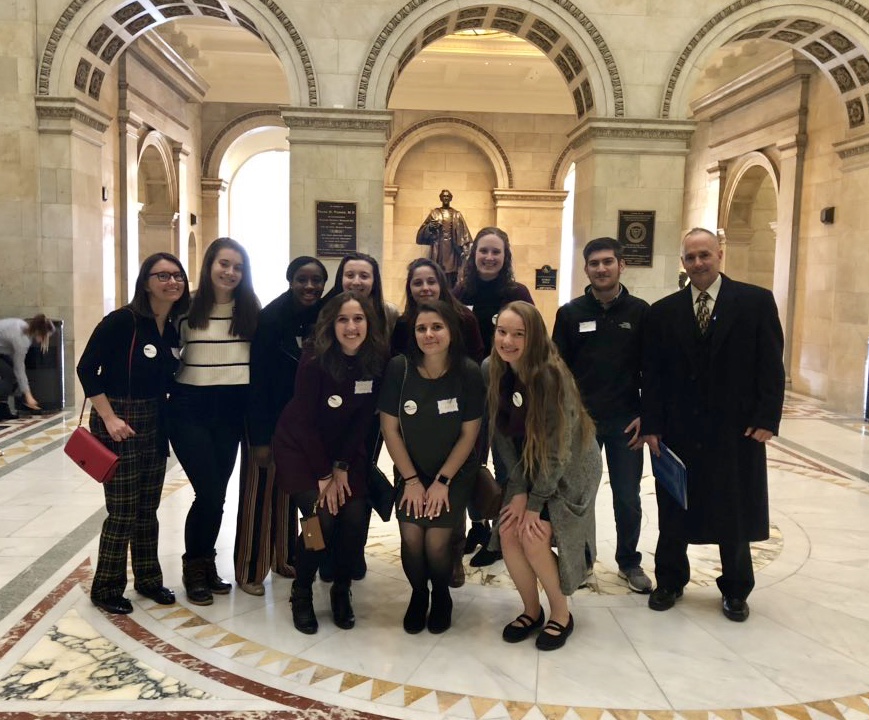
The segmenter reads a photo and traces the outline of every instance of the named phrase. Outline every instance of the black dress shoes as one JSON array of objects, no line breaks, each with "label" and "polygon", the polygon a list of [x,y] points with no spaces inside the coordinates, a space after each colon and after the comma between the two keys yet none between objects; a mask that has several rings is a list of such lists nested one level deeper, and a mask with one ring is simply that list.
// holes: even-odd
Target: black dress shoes
[{"label": "black dress shoes", "polygon": [[148,598],[161,605],[172,605],[177,601],[173,591],[163,586],[156,587],[158,588],[147,589],[136,587],[136,591],[141,595]]},{"label": "black dress shoes", "polygon": [[[551,620],[545,624],[543,631],[537,637],[535,642],[537,649],[544,651],[551,651],[563,647],[567,640],[574,630],[574,619],[570,613],[568,623],[565,627],[558,622]],[[554,633],[546,632],[546,630],[556,631]]]},{"label": "black dress shoes", "polygon": [[536,620],[525,613],[520,614],[515,620],[505,626],[502,632],[502,639],[509,643],[517,643],[523,641],[529,637],[533,631],[542,627],[544,623],[544,611],[542,607]]},{"label": "black dress shoes", "polygon": [[747,601],[742,599],[722,597],[722,611],[725,617],[730,620],[736,622],[743,622],[749,617],[749,607]]},{"label": "black dress shoes", "polygon": [[650,593],[648,601],[648,607],[653,610],[658,611],[666,611],[673,607],[676,601],[682,597],[683,593],[682,588],[674,589],[670,589],[659,586]]},{"label": "black dress shoes", "polygon": [[130,614],[133,610],[132,603],[126,598],[122,596],[113,597],[105,599],[91,598],[92,604],[110,614]]}]

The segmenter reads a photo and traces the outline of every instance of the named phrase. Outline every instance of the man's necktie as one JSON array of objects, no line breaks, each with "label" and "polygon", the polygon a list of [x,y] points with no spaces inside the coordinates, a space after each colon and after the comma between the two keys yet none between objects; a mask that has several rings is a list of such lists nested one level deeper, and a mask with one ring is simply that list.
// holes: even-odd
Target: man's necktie
[{"label": "man's necktie", "polygon": [[709,294],[705,291],[702,291],[698,296],[696,303],[697,303],[697,309],[696,318],[700,332],[703,336],[707,332],[710,322],[710,311],[708,305],[708,301],[711,299]]}]

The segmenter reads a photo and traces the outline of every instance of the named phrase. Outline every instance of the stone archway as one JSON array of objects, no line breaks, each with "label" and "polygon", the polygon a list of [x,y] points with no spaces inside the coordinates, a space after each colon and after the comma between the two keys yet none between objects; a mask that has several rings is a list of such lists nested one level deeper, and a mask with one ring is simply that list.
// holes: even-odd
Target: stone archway
[{"label": "stone archway", "polygon": [[178,218],[178,189],[172,159],[171,150],[164,139],[157,133],[152,132],[145,137],[139,154],[137,170],[138,200],[139,207],[138,220],[138,264],[155,252],[167,251],[179,255],[178,239],[175,232]]},{"label": "stone archway", "polygon": [[471,29],[494,29],[510,33],[526,40],[543,51],[557,67],[571,92],[578,118],[588,115],[624,117],[624,96],[618,67],[602,35],[590,19],[568,0],[557,0],[547,3],[536,0],[514,6],[504,3],[484,5],[464,1],[446,11],[438,0],[418,0],[404,6],[383,28],[369,52],[361,74],[357,96],[357,108],[386,108],[397,78],[419,51],[436,40],[454,32]]},{"label": "stone archway", "polygon": [[778,210],[778,185],[776,173],[770,162],[759,162],[752,159],[747,162],[735,173],[725,195],[725,201],[722,208],[722,224],[726,238],[724,270],[733,279],[758,285],[772,291],[774,286],[777,216]]},{"label": "stone archway", "polygon": [[686,118],[689,113],[689,94],[710,55],[718,48],[732,42],[762,39],[774,41],[798,51],[815,64],[837,89],[851,129],[865,126],[869,120],[869,102],[861,89],[869,80],[869,39],[865,24],[869,23],[869,9],[854,0],[802,0],[786,3],[779,0],[737,0],[719,12],[698,30],[680,54],[670,74],[662,99],[661,114],[663,118]]},{"label": "stone archway", "polygon": [[294,103],[300,106],[318,106],[319,96],[316,75],[307,46],[289,18],[273,3],[248,0],[178,0],[170,5],[158,0],[129,0],[119,6],[117,0],[72,0],[56,22],[47,42],[40,60],[36,91],[38,96],[74,96],[99,101],[103,82],[111,65],[137,37],[160,24],[184,17],[207,17],[220,19],[251,32],[270,46],[282,64]]}]

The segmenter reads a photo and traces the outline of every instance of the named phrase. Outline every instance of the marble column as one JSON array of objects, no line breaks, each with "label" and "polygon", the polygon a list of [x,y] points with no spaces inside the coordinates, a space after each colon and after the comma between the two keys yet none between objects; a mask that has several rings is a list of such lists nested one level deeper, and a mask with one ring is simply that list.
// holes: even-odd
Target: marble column
[{"label": "marble column", "polygon": [[495,201],[496,225],[508,232],[513,259],[514,272],[517,280],[527,286],[548,327],[552,327],[558,305],[558,292],[554,290],[535,290],[535,270],[547,265],[558,270],[558,283],[562,282],[564,276],[560,267],[562,212],[568,192],[557,190],[520,190],[494,189],[493,196]]},{"label": "marble column", "polygon": [[629,267],[622,279],[630,291],[651,302],[676,290],[680,268],[679,250],[683,219],[685,161],[694,127],[691,121],[654,119],[586,118],[570,135],[576,171],[574,210],[574,267],[572,296],[580,294],[586,282],[583,272],[582,248],[591,239],[602,236],[618,237],[618,211],[656,211],[652,268]]},{"label": "marble column", "polygon": [[117,234],[118,261],[117,266],[117,305],[131,301],[139,266],[139,239],[138,156],[138,144],[140,131],[143,126],[143,120],[128,110],[120,110],[117,121],[119,136],[119,175],[117,185],[119,193],[119,216],[116,230]]},{"label": "marble column", "polygon": [[[394,246],[394,219],[396,199],[400,188],[396,185],[385,185],[383,192],[383,245],[381,258],[384,289],[384,297],[395,299],[401,298],[404,291],[405,273],[402,268],[395,267]],[[387,267],[392,271],[387,274]]]},{"label": "marble column", "polygon": [[173,252],[181,261],[185,268],[189,266],[188,253],[188,238],[190,231],[190,202],[188,184],[188,165],[191,148],[179,142],[172,142],[172,148],[174,169],[178,184],[177,211],[178,216],[174,229],[175,236],[173,244]]},{"label": "marble column", "polygon": [[218,178],[201,178],[201,216],[199,220],[200,235],[197,239],[196,257],[188,259],[189,266],[187,270],[191,281],[191,287],[198,285],[198,277],[199,269],[205,249],[209,243],[218,237],[229,234],[221,231],[224,227],[228,228],[228,184],[225,180]]},{"label": "marble column", "polygon": [[75,379],[74,367],[92,330],[115,300],[113,287],[107,298],[104,271],[114,264],[114,239],[111,224],[104,222],[103,192],[102,159],[105,133],[112,118],[74,98],[37,97],[35,101],[38,121],[40,178],[42,186],[65,188],[64,192],[43,193],[40,200],[40,229],[35,244],[35,276],[31,279],[37,289],[36,304],[50,316],[65,320],[65,385],[67,404],[72,404],[74,398],[81,399],[81,391]]},{"label": "marble column", "polygon": [[[393,114],[388,111],[380,111],[333,108],[284,107],[281,114],[289,129],[290,157],[290,258],[305,254],[316,255],[316,201],[352,202],[356,204],[357,220],[357,249],[381,259],[383,254],[384,190],[385,146]],[[337,267],[337,259],[326,262],[331,275]]]},{"label": "marble column", "polygon": [[803,177],[806,140],[806,135],[798,134],[781,140],[775,144],[780,154],[779,171],[780,170],[773,283],[773,291],[784,333],[784,364],[789,376],[791,366],[794,320],[795,289]]}]

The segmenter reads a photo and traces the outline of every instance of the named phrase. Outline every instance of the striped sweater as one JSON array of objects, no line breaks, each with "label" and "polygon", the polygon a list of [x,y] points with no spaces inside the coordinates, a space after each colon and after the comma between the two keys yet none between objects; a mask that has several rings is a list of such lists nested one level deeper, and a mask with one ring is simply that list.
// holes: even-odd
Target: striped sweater
[{"label": "striped sweater", "polygon": [[208,326],[202,330],[189,327],[187,315],[183,316],[180,321],[181,351],[181,364],[175,380],[183,384],[198,386],[239,385],[249,384],[250,342],[230,334],[230,327],[233,315],[234,301],[224,304],[214,304],[209,319]]}]

